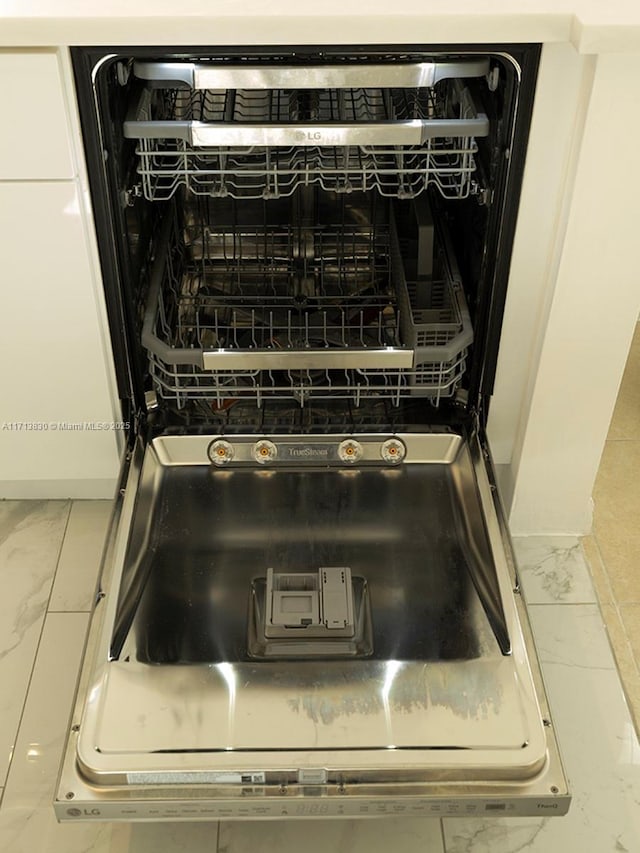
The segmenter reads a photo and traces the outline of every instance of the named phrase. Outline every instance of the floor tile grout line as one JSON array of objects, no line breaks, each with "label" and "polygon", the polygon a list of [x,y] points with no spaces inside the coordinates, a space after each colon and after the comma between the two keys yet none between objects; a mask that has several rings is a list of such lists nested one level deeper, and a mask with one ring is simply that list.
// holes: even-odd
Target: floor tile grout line
[{"label": "floor tile grout line", "polygon": [[[60,564],[60,561],[64,547],[65,542],[69,529],[71,515],[74,502],[71,498],[69,501],[69,509],[63,534],[57,556],[54,573],[53,574],[51,588],[50,588],[46,606],[45,615],[49,612],[49,608]],[[38,644],[38,651],[39,649],[40,641]]]},{"label": "floor tile grout line", "polygon": [[[608,586],[613,609],[614,609],[625,638],[627,646],[633,660],[636,665],[636,669],[638,669],[638,664],[636,660],[620,610],[620,606],[612,584],[604,557],[601,550],[597,535],[594,530],[592,535],[595,543],[598,556],[603,567]],[[611,647],[615,658],[615,649],[609,633],[607,621],[602,610],[603,604],[598,597],[598,602],[603,622],[605,626]]]},{"label": "floor tile grout line", "polygon": [[[610,646],[617,664],[617,658],[608,628],[608,624],[603,609],[605,605],[598,594],[597,587],[593,573],[593,568],[584,548],[582,547],[583,555],[591,577],[596,600],[602,621],[605,627]],[[595,531],[594,529],[590,535],[591,535],[595,544],[596,555],[601,564],[609,598],[612,606],[616,609],[616,613],[620,619],[617,611],[615,594]]]},{"label": "floor tile grout line", "polygon": [[442,843],[442,847],[443,853],[446,853],[446,842],[444,826],[444,821],[441,817],[440,820],[440,826]]},{"label": "floor tile grout line", "polygon": [[[618,656],[610,633],[608,629],[607,622],[603,619],[606,635],[614,660],[615,666],[630,718],[640,740],[640,710],[633,701],[631,695],[631,685],[627,684],[627,680],[622,676],[622,667],[618,660]],[[631,654],[632,660],[635,665],[636,671],[634,678],[640,678],[640,673],[631,649]],[[627,645],[630,645],[627,637],[625,628],[623,623],[621,622],[622,629]]]},{"label": "floor tile grout line", "polygon": [[32,661],[21,710],[15,731],[13,748],[11,753],[11,757],[8,763],[4,780],[2,800],[8,784],[12,766],[15,756],[15,744],[17,743],[24,717],[27,702],[33,679],[35,669],[49,612],[48,609],[51,599],[64,542],[67,534],[73,501],[70,498],[67,502],[69,506],[66,517],[63,534],[61,538],[57,554],[54,570],[51,581],[51,585],[43,614],[42,622],[34,655]]},{"label": "floor tile grout line", "polygon": [[47,607],[46,612],[56,612],[50,610],[50,605],[58,574],[60,563],[60,561],[69,529],[71,516],[76,499],[69,499],[70,507],[61,544],[56,563],[56,567],[54,573],[53,580],[47,602]]},{"label": "floor tile grout line", "polygon": [[[607,569],[604,560],[596,534],[595,529],[593,529],[590,535],[594,542],[597,555],[603,570],[602,575],[603,573],[609,597],[613,603],[615,596],[610,577]],[[584,560],[587,566],[591,580],[594,593],[598,604],[602,605],[595,581],[593,569],[587,555],[586,550],[582,542],[585,537],[581,537],[581,548]]]},{"label": "floor tile grout line", "polygon": [[[618,611],[618,616],[625,638],[631,657],[635,665],[636,674],[639,680],[640,678],[640,661],[637,657],[632,643],[631,642],[625,621],[619,610]],[[632,605],[636,606],[640,607],[640,605]]]},{"label": "floor tile grout line", "polygon": [[[620,605],[610,576],[608,567],[602,552],[594,523],[593,537],[598,557],[600,560],[609,589],[612,606],[623,636],[627,654],[630,656],[635,668],[635,678],[640,679],[640,662],[636,657],[620,609]],[[636,707],[637,703],[632,700],[632,687],[622,675],[622,663],[618,659],[618,655],[612,634],[613,626],[609,627],[608,621],[604,618],[603,606],[598,597],[601,617],[604,625],[607,638],[617,669],[621,686],[630,717],[640,739],[640,707]],[[621,655],[626,651],[620,648]]]},{"label": "floor tile grout line", "polygon": [[[594,532],[594,539],[598,553],[605,571],[605,574],[609,583],[613,605],[627,645],[627,649],[630,654],[635,666],[638,677],[640,677],[640,662],[637,658],[630,640],[626,625],[622,615],[621,608],[624,605],[619,602],[614,590],[606,563],[604,559],[596,533]],[[603,620],[606,627],[606,621],[603,616]],[[613,650],[613,643],[611,643],[612,648]]]},{"label": "floor tile grout line", "polygon": [[555,607],[559,606],[568,607],[578,607],[591,606],[599,608],[599,602],[596,597],[596,600],[584,601],[574,601],[566,602],[554,600],[550,601],[541,601],[533,602],[529,600],[526,600],[526,607],[550,606]]},{"label": "floor tile grout line", "polygon": [[[109,519],[111,515],[113,501],[109,500],[97,499],[101,502],[109,504],[106,530],[102,538],[102,545],[98,557],[98,574],[95,581],[93,595],[93,599],[89,607],[82,609],[56,609],[49,607],[55,586],[55,582],[62,554],[62,548],[59,555],[55,573],[54,580],[48,602],[47,613],[92,613],[94,609],[100,576],[100,569],[102,565],[106,540],[109,530]],[[67,527],[63,539],[63,548],[68,530],[71,513],[76,504],[86,504],[88,500],[80,498],[81,499],[71,499],[72,506],[69,516]]]},{"label": "floor tile grout line", "polygon": [[93,612],[91,607],[86,609],[51,609],[47,610],[47,614],[90,614]]}]

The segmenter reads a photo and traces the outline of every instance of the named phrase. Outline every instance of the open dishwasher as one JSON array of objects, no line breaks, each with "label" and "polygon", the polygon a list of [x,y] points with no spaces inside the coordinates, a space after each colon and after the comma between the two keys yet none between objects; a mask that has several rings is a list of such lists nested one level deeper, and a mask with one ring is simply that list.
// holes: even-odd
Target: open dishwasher
[{"label": "open dishwasher", "polygon": [[536,46],[505,50],[379,48],[152,51],[74,50],[75,70],[123,413],[133,424],[56,800],[60,820],[211,819],[265,817],[566,813],[570,800],[500,509],[483,428],[492,383],[538,56]]}]

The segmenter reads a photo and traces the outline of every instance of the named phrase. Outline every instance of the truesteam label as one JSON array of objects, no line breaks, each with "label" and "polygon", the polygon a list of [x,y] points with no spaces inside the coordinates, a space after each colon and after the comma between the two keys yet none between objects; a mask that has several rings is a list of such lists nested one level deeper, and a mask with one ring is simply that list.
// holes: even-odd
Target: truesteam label
[{"label": "truesteam label", "polygon": [[292,462],[307,462],[312,461],[317,462],[337,460],[337,446],[333,444],[291,444],[280,444],[278,445],[280,459]]}]

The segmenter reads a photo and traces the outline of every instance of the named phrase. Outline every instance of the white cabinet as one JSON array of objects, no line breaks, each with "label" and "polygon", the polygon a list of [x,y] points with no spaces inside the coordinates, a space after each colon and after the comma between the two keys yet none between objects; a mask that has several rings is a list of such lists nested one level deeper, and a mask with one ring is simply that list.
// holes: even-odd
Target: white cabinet
[{"label": "white cabinet", "polygon": [[113,494],[121,437],[113,428],[101,429],[99,424],[112,424],[115,418],[111,358],[98,295],[99,282],[92,262],[76,182],[11,182],[0,182],[0,293],[2,389],[0,397],[0,497],[108,497]]},{"label": "white cabinet", "polygon": [[3,116],[0,140],[0,358],[2,381],[0,400],[0,497],[111,497],[115,487],[124,435],[113,430],[113,422],[120,419],[93,226],[87,195],[79,127],[73,96],[72,75],[67,51],[0,51],[0,94]]},{"label": "white cabinet", "polygon": [[57,179],[72,178],[74,171],[67,115],[58,56],[56,52],[32,52],[24,53],[0,51],[0,101],[2,112],[0,139],[0,180],[31,179]]}]

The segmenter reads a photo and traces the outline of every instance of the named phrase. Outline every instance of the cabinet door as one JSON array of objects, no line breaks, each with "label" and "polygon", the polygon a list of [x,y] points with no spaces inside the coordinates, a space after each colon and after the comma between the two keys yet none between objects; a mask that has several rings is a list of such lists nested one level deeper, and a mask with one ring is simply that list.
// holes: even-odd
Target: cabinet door
[{"label": "cabinet door", "polygon": [[0,398],[0,496],[13,497],[79,496],[100,497],[111,496],[119,465],[119,436],[112,423],[119,417],[114,404],[114,380],[100,287],[92,267],[75,182],[13,182],[0,183],[0,292],[2,391]]},{"label": "cabinet door", "polygon": [[16,53],[0,51],[0,101],[2,113],[0,124],[0,180],[27,179],[56,179],[72,177],[74,171],[70,145],[68,121],[57,55],[51,52]]}]

